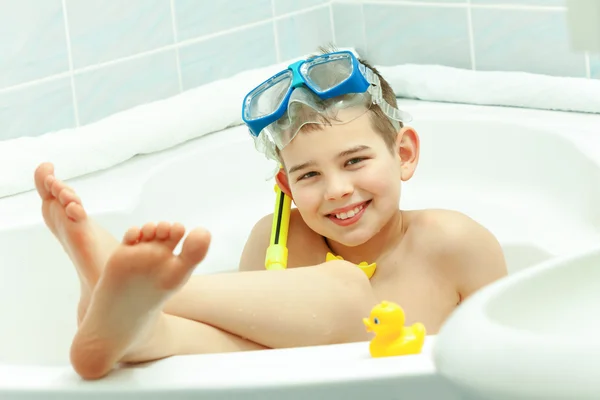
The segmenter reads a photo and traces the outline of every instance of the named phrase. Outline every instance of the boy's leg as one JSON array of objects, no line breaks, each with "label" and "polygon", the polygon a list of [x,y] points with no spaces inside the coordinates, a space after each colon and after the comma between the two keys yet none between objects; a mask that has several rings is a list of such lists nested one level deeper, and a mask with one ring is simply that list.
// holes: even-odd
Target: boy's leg
[{"label": "boy's leg", "polygon": [[37,168],[34,176],[36,188],[42,200],[42,213],[46,224],[50,230],[59,241],[75,266],[80,279],[81,293],[78,311],[78,323],[82,320],[88,305],[92,291],[108,259],[120,243],[108,232],[96,224],[92,219],[88,218],[79,198],[65,183],[57,179],[54,175],[54,168],[52,164],[44,163]]},{"label": "boy's leg", "polygon": [[[358,268],[340,261],[310,268],[301,268],[278,272],[262,271],[201,276],[194,276],[166,305],[164,311],[174,315],[203,322],[268,347],[292,347],[306,345],[366,340],[367,336],[361,323],[361,318],[367,315],[376,301],[367,278]],[[82,295],[80,303],[80,317],[85,313],[91,292],[106,261],[118,245],[117,241],[87,218],[82,206],[74,193],[52,175],[52,166],[44,163],[36,172],[36,185],[44,202],[43,209],[46,222],[61,242],[75,264],[82,281]]]},{"label": "boy's leg", "polygon": [[177,256],[173,255],[173,250],[184,235],[186,229],[180,225],[161,224],[157,227],[140,229],[132,228],[126,234],[122,244],[115,251],[108,261],[93,291],[88,308],[75,336],[71,348],[71,361],[74,368],[83,378],[94,379],[107,375],[118,362],[137,362],[154,360],[178,354],[205,353],[263,349],[264,347],[200,323],[164,314],[162,310],[165,301],[185,283],[195,267],[205,256],[210,240],[209,233],[199,228],[191,232],[184,242],[181,253]]},{"label": "boy's leg", "polygon": [[369,338],[362,322],[377,302],[366,275],[354,265],[342,261],[332,262],[316,266],[279,271],[259,271],[193,276],[184,287],[168,300],[163,310],[167,313],[202,322],[245,338],[270,348],[295,347],[361,341]]}]

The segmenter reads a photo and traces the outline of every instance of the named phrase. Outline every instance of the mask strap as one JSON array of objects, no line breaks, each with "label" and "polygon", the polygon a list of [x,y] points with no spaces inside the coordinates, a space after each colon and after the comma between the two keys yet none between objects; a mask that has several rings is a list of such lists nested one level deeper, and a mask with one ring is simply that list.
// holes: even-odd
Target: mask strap
[{"label": "mask strap", "polygon": [[408,113],[392,106],[383,98],[379,77],[369,68],[365,67],[363,72],[368,81],[371,85],[368,89],[368,91],[372,96],[374,104],[377,104],[382,110],[387,117],[393,121],[392,123],[396,128],[400,127],[398,121],[409,122],[412,120],[412,116]]}]

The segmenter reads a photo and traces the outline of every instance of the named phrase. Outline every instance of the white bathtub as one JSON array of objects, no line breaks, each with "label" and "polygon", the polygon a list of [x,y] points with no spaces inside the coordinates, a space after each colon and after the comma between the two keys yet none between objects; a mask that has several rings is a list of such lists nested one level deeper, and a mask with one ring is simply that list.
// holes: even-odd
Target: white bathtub
[{"label": "white bathtub", "polygon": [[[371,394],[386,399],[400,396],[458,400],[462,393],[437,375],[430,353],[436,337],[428,337],[422,355],[370,360],[367,343],[233,354],[176,357],[115,372],[98,382],[83,382],[68,365],[69,343],[75,331],[75,313],[79,292],[76,272],[41,220],[39,199],[33,191],[0,200],[0,399],[14,399],[123,398],[190,398],[363,398]],[[403,208],[451,208],[467,213],[495,233],[504,248],[511,273],[553,257],[583,251],[600,243],[600,122],[600,116],[517,109],[403,101],[401,106],[411,112],[422,143],[420,163],[414,178],[403,187]],[[244,127],[235,127],[156,154],[136,158],[113,168],[69,182],[80,194],[89,213],[119,238],[129,225],[165,219],[183,222],[188,228],[201,224],[213,232],[213,243],[206,261],[199,266],[196,273],[210,273],[235,269],[246,237],[255,221],[273,209],[273,182],[264,180],[274,166],[255,152]],[[220,183],[227,175],[237,188]]]}]

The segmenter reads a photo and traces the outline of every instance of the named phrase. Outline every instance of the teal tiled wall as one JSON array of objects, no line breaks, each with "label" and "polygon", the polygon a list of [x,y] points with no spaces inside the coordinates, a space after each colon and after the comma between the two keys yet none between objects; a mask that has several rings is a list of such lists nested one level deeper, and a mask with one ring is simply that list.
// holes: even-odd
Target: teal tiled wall
[{"label": "teal tiled wall", "polygon": [[143,103],[168,97],[217,79],[226,78],[245,69],[261,67],[314,51],[318,45],[334,42],[339,46],[355,47],[374,64],[428,63],[480,70],[523,71],[561,76],[600,78],[600,56],[571,51],[566,23],[565,0],[187,0],[0,0],[0,140],[24,136],[35,136],[54,130],[90,123],[111,114]]},{"label": "teal tiled wall", "polygon": [[[390,65],[405,63],[430,64],[441,64],[464,68],[470,68],[469,35],[467,21],[467,14],[464,8],[452,7],[439,7],[405,6],[393,4],[362,4],[364,19],[365,41],[366,48],[361,52],[375,64]],[[337,10],[343,12],[343,8],[338,8]]]},{"label": "teal tiled wall", "polygon": [[168,97],[217,79],[226,78],[245,69],[266,66],[313,50],[325,41],[333,40],[330,0],[47,0],[0,0],[0,141],[23,136],[36,136],[51,131],[90,123],[116,112],[141,104]]},{"label": "teal tiled wall", "polygon": [[405,63],[425,63],[480,70],[511,71],[521,71],[559,76],[600,78],[599,57],[572,50],[567,25],[566,0],[379,0],[336,0],[333,5],[334,36],[339,46],[354,46],[374,64],[391,65]]}]

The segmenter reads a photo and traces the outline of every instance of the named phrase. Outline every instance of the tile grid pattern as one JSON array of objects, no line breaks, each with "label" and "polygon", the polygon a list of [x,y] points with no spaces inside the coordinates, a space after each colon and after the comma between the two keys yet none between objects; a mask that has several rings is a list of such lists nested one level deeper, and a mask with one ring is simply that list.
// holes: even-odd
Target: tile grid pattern
[{"label": "tile grid pattern", "polygon": [[[396,0],[336,0],[333,5],[334,24],[337,43],[342,46],[354,45],[378,64],[387,65],[406,63],[430,63],[481,70],[520,71],[560,76],[600,78],[599,57],[572,50],[567,26],[565,0]],[[364,33],[360,33],[356,26],[362,27]]]},{"label": "tile grid pattern", "polygon": [[[317,43],[333,41],[330,0],[252,0],[244,3],[234,0],[215,2],[211,0],[47,0],[41,8],[35,0],[0,0],[0,26],[6,25],[0,37],[0,141],[23,136],[36,136],[52,131],[91,123],[108,115],[148,102],[165,98],[214,80],[228,77],[245,69],[266,66],[313,50]],[[314,33],[306,37],[300,34],[307,28]],[[30,20],[32,24],[23,27],[22,20]]]},{"label": "tile grid pattern", "polygon": [[482,70],[513,70],[564,76],[600,78],[600,55],[571,52],[566,24],[564,0],[247,0],[73,0],[0,0],[0,140],[24,136],[35,136],[54,130],[86,124],[133,106],[168,97],[208,82],[230,76],[244,69],[261,67],[313,51],[319,45],[334,41],[338,46],[354,46],[374,64],[429,63]]}]

